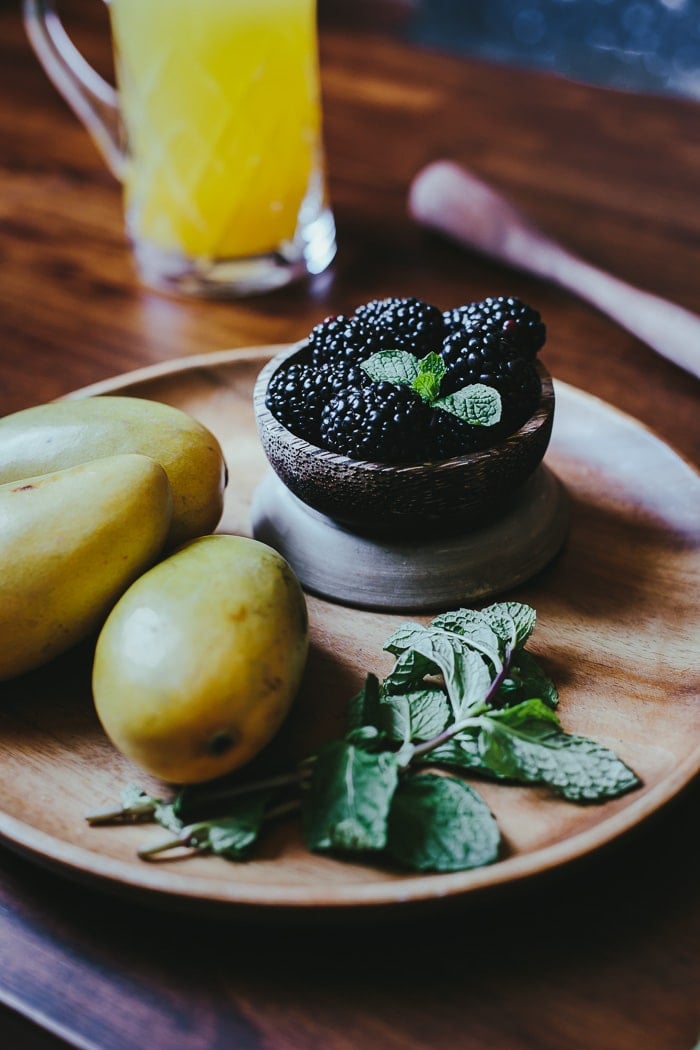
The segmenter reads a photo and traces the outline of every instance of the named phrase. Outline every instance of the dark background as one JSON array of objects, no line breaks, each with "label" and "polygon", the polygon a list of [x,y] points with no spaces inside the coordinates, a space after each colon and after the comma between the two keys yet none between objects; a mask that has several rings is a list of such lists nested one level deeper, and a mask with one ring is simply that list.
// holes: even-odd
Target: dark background
[{"label": "dark background", "polygon": [[677,95],[700,99],[700,0],[318,0],[321,17],[332,17],[342,10],[347,19],[361,19],[398,28],[410,40],[446,52],[476,56],[489,60],[555,72],[577,80],[632,91]]}]

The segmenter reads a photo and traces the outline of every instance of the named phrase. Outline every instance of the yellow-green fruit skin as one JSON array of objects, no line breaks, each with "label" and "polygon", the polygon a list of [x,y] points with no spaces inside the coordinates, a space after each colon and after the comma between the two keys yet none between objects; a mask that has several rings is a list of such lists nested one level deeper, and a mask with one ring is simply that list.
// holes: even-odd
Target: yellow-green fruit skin
[{"label": "yellow-green fruit skin", "polygon": [[228,773],[252,759],[280,728],[298,691],[307,656],[308,624],[304,594],[289,565],[276,551],[258,541],[238,536],[214,535],[193,540],[142,576],[117,603],[101,631],[96,648],[93,672],[93,694],[98,717],[113,744],[140,767],[165,781],[180,784],[206,781]]},{"label": "yellow-green fruit skin", "polygon": [[212,433],[187,413],[168,405],[142,398],[119,396],[97,396],[48,403],[20,411],[0,419],[0,483],[46,473],[115,454],[134,453],[145,455],[159,462],[166,472],[173,494],[173,516],[167,546],[172,548],[194,537],[212,532],[222,517],[227,470],[220,444]]},{"label": "yellow-green fruit skin", "polygon": [[170,526],[172,499],[165,471],[154,461],[144,456],[127,454],[103,459],[0,486],[0,681],[12,678],[42,665],[98,630],[114,603],[139,574],[151,566],[160,553]]}]

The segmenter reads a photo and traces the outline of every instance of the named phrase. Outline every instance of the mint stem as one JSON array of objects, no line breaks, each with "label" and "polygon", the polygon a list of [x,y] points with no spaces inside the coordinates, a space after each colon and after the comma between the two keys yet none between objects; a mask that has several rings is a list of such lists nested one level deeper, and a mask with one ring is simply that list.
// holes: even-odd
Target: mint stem
[{"label": "mint stem", "polygon": [[109,807],[86,814],[85,818],[91,826],[105,825],[120,822],[144,820],[152,816],[155,811],[155,801],[151,800],[141,804],[129,806]]},{"label": "mint stem", "polygon": [[272,808],[266,813],[264,818],[266,822],[271,820],[278,819],[291,813],[298,811],[301,807],[301,799],[297,798],[278,805]]},{"label": "mint stem", "polygon": [[190,841],[193,826],[187,826],[177,837],[168,839],[149,847],[142,847],[136,852],[140,859],[149,859],[154,855],[180,847],[186,848],[190,845]]},{"label": "mint stem", "polygon": [[489,688],[482,701],[472,707],[468,716],[449,726],[439,734],[430,740],[422,742],[414,747],[407,762],[401,768],[405,771],[415,759],[424,755],[447,742],[464,729],[480,724],[481,720],[479,716],[488,709],[493,698],[496,694],[509,671],[514,651],[511,647],[507,647],[505,653],[503,664],[491,683]]},{"label": "mint stem", "polygon": [[[210,848],[205,844],[199,845],[196,840],[197,831],[201,829],[202,824],[197,823],[186,826],[177,836],[158,843],[152,846],[143,847],[136,852],[139,858],[146,860],[156,855],[178,848],[191,848],[192,852],[206,853]],[[282,817],[299,809],[301,805],[301,799],[293,799],[270,809],[265,815],[264,820],[265,822]],[[191,854],[185,853],[180,856],[169,858],[173,860],[184,859]]]},{"label": "mint stem", "polygon": [[195,796],[195,803],[207,805],[211,803],[233,799],[262,791],[271,790],[301,783],[309,776],[303,762],[294,771],[268,777],[234,786],[222,786],[213,790],[207,790]]}]

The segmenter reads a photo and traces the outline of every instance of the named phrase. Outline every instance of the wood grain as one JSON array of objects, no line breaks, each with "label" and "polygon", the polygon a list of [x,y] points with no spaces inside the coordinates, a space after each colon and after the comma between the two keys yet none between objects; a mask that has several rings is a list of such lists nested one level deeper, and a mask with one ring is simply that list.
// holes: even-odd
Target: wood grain
[{"label": "wood grain", "polygon": [[[160,297],[137,286],[122,226],[120,188],[104,169],[91,143],[30,54],[16,12],[5,11],[0,44],[0,87],[13,104],[0,112],[0,130],[6,143],[0,213],[4,278],[0,294],[4,331],[13,348],[6,358],[0,410],[8,411],[55,397],[85,383],[149,362],[234,346],[295,341],[323,316],[384,294],[417,294],[445,307],[488,294],[516,293],[542,310],[550,332],[543,361],[554,375],[595,392],[656,427],[663,437],[694,461],[700,459],[697,419],[697,385],[610,322],[563,292],[431,238],[407,219],[405,198],[411,178],[427,161],[448,155],[467,165],[505,191],[560,242],[619,276],[698,312],[699,218],[697,204],[697,104],[680,100],[637,97],[560,81],[555,91],[548,76],[464,62],[422,51],[416,64],[409,50],[385,36],[330,28],[321,39],[325,127],[332,197],[339,229],[339,255],[330,272],[304,286],[237,303],[194,303]],[[72,0],[62,6],[79,47],[104,71],[110,62],[97,2]],[[658,419],[655,393],[660,384],[675,406],[668,418]]]},{"label": "wood grain", "polygon": [[[542,311],[550,332],[542,358],[552,374],[632,414],[692,461],[700,462],[697,383],[567,292],[474,256],[417,228],[406,215],[406,195],[412,176],[431,159],[453,157],[506,193],[548,233],[592,263],[695,312],[700,312],[700,244],[698,104],[690,100],[634,96],[416,49],[397,38],[411,13],[409,1],[386,4],[321,0],[325,137],[340,249],[331,271],[320,279],[256,300],[207,304],[159,297],[138,287],[122,228],[121,195],[87,137],[40,69],[24,37],[17,2],[0,4],[0,412],[13,411],[132,368],[232,347],[292,342],[323,316],[387,293],[420,295],[446,307],[488,294],[516,294]],[[444,921],[428,914],[382,928],[380,918],[289,934],[276,922],[266,926],[178,917],[76,885],[0,850],[0,1000],[34,1022],[0,1024],[2,1045],[56,1048],[58,1039],[100,1050],[142,1050],[145,1031],[153,1050],[216,1050],[220,1047],[329,1050],[413,1048],[487,1050],[688,1050],[698,1038],[700,896],[695,835],[700,788],[697,780],[669,807],[601,850],[493,898],[467,895]],[[105,8],[98,0],[62,0],[60,8],[79,47],[106,76],[110,70]],[[656,540],[653,522],[639,521],[630,539],[631,579],[617,599],[627,625]],[[589,559],[588,529],[620,538],[615,514],[582,515],[578,535],[583,561],[569,583],[589,569],[602,589],[611,561]],[[649,661],[665,669],[668,655],[650,643],[632,686],[645,707]],[[562,604],[582,621],[581,641],[601,612],[570,589]],[[689,674],[697,667],[697,637],[685,647]],[[604,652],[594,669],[609,670],[611,655]],[[333,653],[324,653],[320,673],[327,675]]]},{"label": "wood grain", "polygon": [[420,171],[412,182],[409,192],[409,209],[412,216],[428,228],[439,230],[467,248],[560,285],[593,305],[657,352],[696,378],[700,378],[700,317],[668,301],[636,288],[578,257],[533,226],[530,219],[487,184],[451,161],[436,161]]},{"label": "wood grain", "polygon": [[[121,892],[206,911],[278,909],[301,911],[447,901],[453,897],[542,873],[607,842],[637,824],[682,789],[700,769],[700,707],[687,696],[700,680],[689,680],[685,656],[700,614],[700,478],[664,445],[632,421],[578,391],[560,385],[556,428],[546,460],[566,489],[571,506],[571,530],[561,555],[545,571],[509,593],[537,608],[538,626],[534,646],[561,685],[560,715],[567,730],[592,737],[613,748],[641,777],[642,788],[604,806],[578,807],[548,797],[546,790],[478,785],[501,825],[504,843],[499,862],[486,868],[446,875],[410,876],[391,868],[311,854],[303,847],[297,819],[278,825],[247,864],[230,866],[213,857],[195,857],[184,863],[143,863],[135,850],[162,837],[151,827],[93,828],[85,824],[85,813],[116,802],[123,784],[145,781],[145,789],[161,795],[164,787],[115,752],[99,726],[90,698],[91,645],[33,674],[5,683],[0,717],[0,834],[11,844],[68,873]],[[269,350],[240,350],[139,371],[130,379],[89,387],[89,393],[119,392],[164,401],[195,416],[217,436],[229,466],[230,478],[220,531],[250,534],[250,500],[268,467],[258,436],[253,401],[254,380],[270,358]],[[311,659],[292,716],[261,763],[275,773],[284,772],[343,729],[346,705],[370,669],[383,678],[391,666],[382,643],[406,617],[405,611],[368,612],[309,597]],[[61,800],[46,809],[46,792]]]}]

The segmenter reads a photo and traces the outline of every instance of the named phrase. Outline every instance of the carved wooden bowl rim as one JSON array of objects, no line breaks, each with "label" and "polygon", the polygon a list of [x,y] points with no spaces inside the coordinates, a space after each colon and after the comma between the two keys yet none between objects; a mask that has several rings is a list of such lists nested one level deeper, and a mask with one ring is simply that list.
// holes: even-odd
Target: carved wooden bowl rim
[{"label": "carved wooden bowl rim", "polygon": [[257,425],[266,455],[275,469],[274,457],[270,457],[270,438],[297,456],[301,470],[304,462],[320,461],[329,473],[336,467],[340,476],[352,471],[362,474],[383,474],[396,475],[397,481],[430,473],[468,473],[486,461],[505,458],[524,440],[532,439],[544,426],[551,429],[555,400],[553,380],[549,372],[539,359],[534,361],[541,383],[541,393],[537,407],[528,420],[517,430],[497,444],[462,456],[439,460],[431,460],[414,463],[383,463],[356,459],[324,449],[293,433],[280,422],[265,405],[265,398],[268,385],[274,373],[291,359],[304,354],[307,344],[304,340],[291,346],[273,357],[262,369],[255,384],[253,398]]}]

